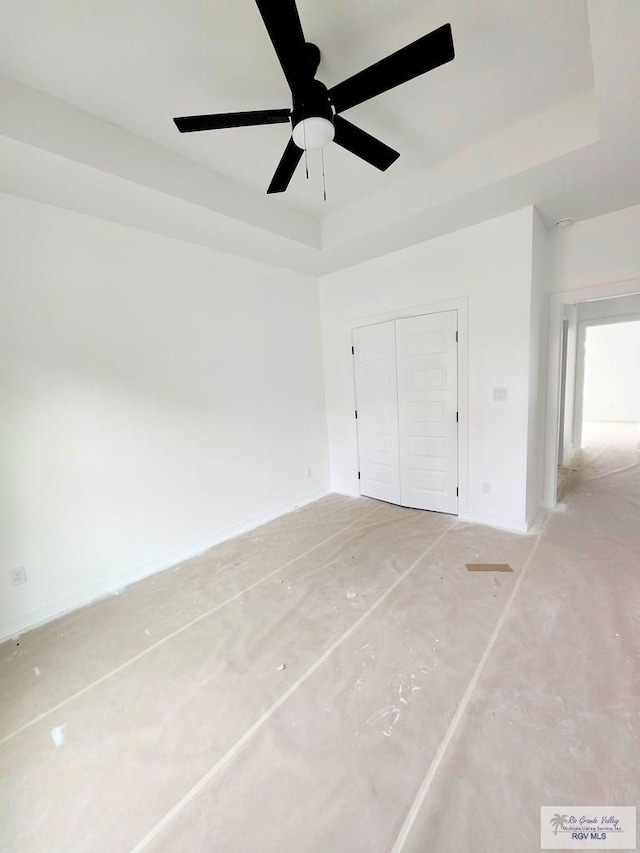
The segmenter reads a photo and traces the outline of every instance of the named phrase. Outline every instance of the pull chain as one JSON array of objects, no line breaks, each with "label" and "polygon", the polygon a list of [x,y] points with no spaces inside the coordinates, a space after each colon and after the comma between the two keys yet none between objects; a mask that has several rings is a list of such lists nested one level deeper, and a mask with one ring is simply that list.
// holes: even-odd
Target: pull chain
[{"label": "pull chain", "polygon": [[326,190],[325,174],[324,159],[324,148],[321,148],[321,156],[322,170],[323,192],[323,196],[325,203],[327,199]]},{"label": "pull chain", "polygon": [[309,179],[308,154],[306,139],[306,126],[304,118],[304,110],[303,113],[303,139],[304,143],[305,159],[306,179]]}]

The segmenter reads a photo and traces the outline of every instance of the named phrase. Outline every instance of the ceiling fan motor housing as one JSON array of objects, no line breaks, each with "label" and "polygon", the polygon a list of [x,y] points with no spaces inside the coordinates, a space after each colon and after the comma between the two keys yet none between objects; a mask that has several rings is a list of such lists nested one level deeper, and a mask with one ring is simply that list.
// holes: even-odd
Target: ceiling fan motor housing
[{"label": "ceiling fan motor housing", "polygon": [[309,86],[302,92],[295,94],[293,100],[293,108],[291,117],[293,133],[293,140],[300,149],[309,149],[322,148],[334,139],[333,112],[330,104],[327,87],[321,82],[314,79]]},{"label": "ceiling fan motor housing", "polygon": [[313,80],[305,90],[294,94],[293,99],[293,106],[291,118],[294,128],[301,120],[314,116],[320,117],[332,121],[333,119],[333,111],[329,99],[327,87],[320,80]]}]

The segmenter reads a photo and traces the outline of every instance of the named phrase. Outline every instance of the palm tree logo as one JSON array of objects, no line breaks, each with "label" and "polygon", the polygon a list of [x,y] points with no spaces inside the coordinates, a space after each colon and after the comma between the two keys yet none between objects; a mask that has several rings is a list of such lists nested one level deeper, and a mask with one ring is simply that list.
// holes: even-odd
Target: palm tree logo
[{"label": "palm tree logo", "polygon": [[560,815],[556,813],[550,820],[551,825],[554,827],[554,835],[557,835],[559,829],[563,828],[564,822],[568,819],[568,815]]}]

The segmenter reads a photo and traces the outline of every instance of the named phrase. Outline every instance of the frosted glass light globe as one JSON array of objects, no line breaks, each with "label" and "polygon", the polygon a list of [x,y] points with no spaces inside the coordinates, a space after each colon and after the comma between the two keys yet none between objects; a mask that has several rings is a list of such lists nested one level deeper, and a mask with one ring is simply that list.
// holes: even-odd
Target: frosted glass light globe
[{"label": "frosted glass light globe", "polygon": [[329,144],[333,139],[335,133],[333,123],[324,117],[313,116],[302,120],[294,127],[292,136],[295,144],[300,148],[304,150],[312,150],[322,148]]}]

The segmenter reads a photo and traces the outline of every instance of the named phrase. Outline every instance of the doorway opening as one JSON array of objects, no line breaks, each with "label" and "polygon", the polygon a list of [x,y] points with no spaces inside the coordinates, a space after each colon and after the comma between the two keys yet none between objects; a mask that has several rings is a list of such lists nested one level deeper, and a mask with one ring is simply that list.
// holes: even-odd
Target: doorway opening
[{"label": "doorway opening", "polygon": [[561,501],[566,494],[575,473],[586,459],[598,459],[607,470],[614,470],[616,465],[623,467],[634,459],[640,442],[640,293],[567,304],[562,307],[560,362],[561,376],[559,401],[557,475],[556,500]]},{"label": "doorway opening", "polygon": [[588,326],[586,330],[582,422],[582,446],[588,447],[604,443],[614,445],[625,441],[627,436],[633,438],[637,433],[640,421],[640,320]]}]

